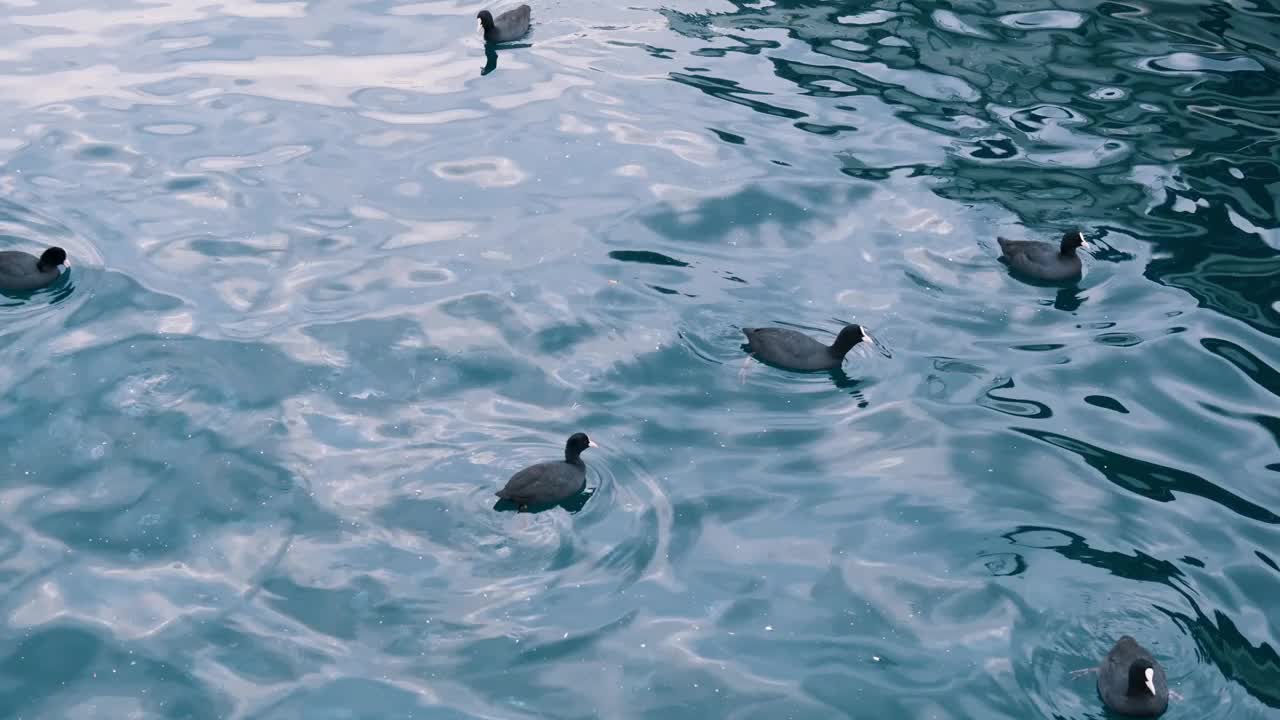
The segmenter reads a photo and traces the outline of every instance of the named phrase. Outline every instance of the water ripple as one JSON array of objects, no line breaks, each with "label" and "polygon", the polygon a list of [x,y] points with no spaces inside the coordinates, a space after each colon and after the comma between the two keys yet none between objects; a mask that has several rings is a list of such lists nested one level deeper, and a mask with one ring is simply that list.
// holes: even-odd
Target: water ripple
[{"label": "water ripple", "polygon": [[[1265,612],[1279,588],[1275,476],[1280,470],[1277,137],[1280,13],[1266,2],[869,5],[845,8],[787,0],[683,6],[538,5],[527,41],[486,51],[475,31],[476,3],[375,1],[342,7],[295,2],[125,3],[106,8],[65,0],[6,4],[0,83],[5,105],[0,233],[9,248],[67,247],[74,268],[63,285],[0,302],[0,508],[0,715],[28,718],[651,717],[1088,717],[1101,712],[1092,683],[1068,673],[1095,663],[1119,633],[1138,634],[1163,662],[1188,718],[1264,717],[1278,708],[1280,630]],[[743,365],[741,326],[777,322],[826,338],[847,321],[867,325],[884,349],[852,352],[839,374],[797,374]],[[557,456],[568,433],[583,429],[604,447],[587,454],[588,494],[539,514],[495,512],[493,491],[521,465]],[[1055,289],[1021,284],[997,260],[996,236],[1049,240],[1078,225],[1093,245],[1080,283]]]}]

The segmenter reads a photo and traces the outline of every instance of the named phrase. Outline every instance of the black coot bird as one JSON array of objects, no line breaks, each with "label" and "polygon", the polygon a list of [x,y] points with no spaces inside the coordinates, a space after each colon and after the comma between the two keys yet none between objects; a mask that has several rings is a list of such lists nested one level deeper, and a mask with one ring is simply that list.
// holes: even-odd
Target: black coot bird
[{"label": "black coot bird", "polygon": [[1061,282],[1078,280],[1082,275],[1082,263],[1076,252],[1079,247],[1089,248],[1080,230],[1071,230],[1064,234],[1059,245],[1037,241],[1020,241],[997,238],[1002,254],[1002,259],[1017,273],[1031,279],[1049,282]]},{"label": "black coot bird", "polygon": [[510,42],[520,39],[528,32],[530,25],[531,8],[526,3],[500,14],[495,18],[489,10],[481,10],[477,15],[483,30],[484,39],[487,44],[496,44]]},{"label": "black coot bird", "polygon": [[44,251],[39,258],[25,252],[17,251],[0,251],[0,290],[9,291],[27,291],[39,289],[49,285],[59,278],[62,264],[68,259],[66,253],[61,247],[50,247]]},{"label": "black coot bird", "polygon": [[790,329],[774,327],[758,328],[744,328],[743,332],[747,339],[747,352],[758,360],[784,369],[796,371],[813,371],[837,369],[841,367],[844,357],[855,345],[864,340],[873,341],[871,337],[860,325],[851,324],[844,327],[831,345],[827,346],[800,332]]},{"label": "black coot bird", "polygon": [[1141,717],[1155,717],[1165,713],[1170,699],[1165,673],[1154,657],[1131,636],[1126,635],[1120,638],[1098,667],[1097,689],[1105,705],[1114,711],[1125,715]]},{"label": "black coot bird", "polygon": [[589,447],[599,447],[583,433],[576,433],[569,437],[565,447],[565,460],[539,463],[520,470],[509,479],[504,487],[495,493],[497,497],[514,503],[522,510],[539,505],[552,505],[563,502],[584,490],[586,481],[585,465],[579,455]]}]

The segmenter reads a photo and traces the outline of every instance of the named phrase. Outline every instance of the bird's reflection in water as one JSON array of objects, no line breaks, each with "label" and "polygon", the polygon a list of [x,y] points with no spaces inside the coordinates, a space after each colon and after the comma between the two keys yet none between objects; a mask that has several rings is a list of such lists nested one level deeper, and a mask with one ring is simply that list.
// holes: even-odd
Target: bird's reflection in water
[{"label": "bird's reflection in water", "polygon": [[570,498],[559,503],[550,503],[535,505],[528,505],[522,508],[515,502],[508,499],[501,499],[495,503],[492,509],[498,512],[515,512],[538,513],[559,507],[571,514],[576,514],[582,510],[596,491],[595,487],[576,494]]},{"label": "bird's reflection in water", "polygon": [[1059,289],[1055,297],[1053,304],[1053,308],[1067,312],[1073,312],[1079,309],[1085,298],[1082,294],[1081,288],[1077,285]]},{"label": "bird's reflection in water", "polygon": [[852,378],[841,369],[835,369],[828,372],[836,388],[846,391],[855,399],[858,409],[866,409],[869,405],[862,391],[873,383],[861,378]]},{"label": "bird's reflection in water", "polygon": [[1043,305],[1050,305],[1054,308],[1066,312],[1073,312],[1079,309],[1086,298],[1083,290],[1077,282],[1069,285],[1064,285],[1060,282],[1044,281],[1025,277],[1021,275],[1015,275],[1019,281],[1027,285],[1049,289],[1057,289],[1051,303],[1047,298],[1037,302]]},{"label": "bird's reflection in water", "polygon": [[[484,50],[486,62],[481,71],[481,76],[488,75],[496,69],[498,64],[498,59],[497,46],[492,44],[486,44]],[[532,47],[530,43],[511,44],[501,44],[502,49],[507,50],[513,50]]]}]

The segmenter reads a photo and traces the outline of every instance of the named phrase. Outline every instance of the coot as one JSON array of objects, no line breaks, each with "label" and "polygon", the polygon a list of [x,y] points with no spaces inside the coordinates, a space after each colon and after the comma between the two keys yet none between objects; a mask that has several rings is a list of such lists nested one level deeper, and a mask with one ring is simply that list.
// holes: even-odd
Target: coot
[{"label": "coot", "polygon": [[831,345],[827,346],[800,332],[790,329],[774,327],[758,328],[744,328],[743,332],[748,341],[747,352],[756,359],[781,368],[796,371],[812,371],[836,369],[841,367],[844,357],[855,345],[864,340],[872,341],[871,337],[860,325],[851,324],[844,327]]},{"label": "coot", "polygon": [[50,247],[44,251],[39,258],[25,252],[17,251],[0,251],[0,290],[11,291],[26,291],[39,289],[50,285],[60,276],[61,266],[67,259],[66,251],[59,247]]},{"label": "coot", "polygon": [[1164,713],[1168,707],[1169,695],[1165,673],[1154,657],[1131,636],[1122,636],[1098,667],[1097,687],[1104,704],[1114,711],[1126,715],[1142,717],[1155,717]]},{"label": "coot", "polygon": [[1078,280],[1082,274],[1082,263],[1076,252],[1077,248],[1088,246],[1079,230],[1071,230],[1064,234],[1059,245],[1037,241],[1020,241],[996,238],[1002,252],[1002,259],[1016,272],[1028,278],[1048,282],[1058,282]]},{"label": "coot", "polygon": [[500,14],[495,18],[489,10],[481,10],[477,15],[482,27],[485,43],[494,44],[509,42],[520,39],[528,32],[530,25],[531,8],[526,3]]},{"label": "coot", "polygon": [[513,475],[502,489],[495,493],[496,497],[516,503],[522,511],[531,505],[550,505],[562,502],[585,490],[585,465],[579,455],[589,447],[599,447],[583,433],[576,433],[569,437],[565,447],[565,457],[563,461],[544,462],[527,467]]}]

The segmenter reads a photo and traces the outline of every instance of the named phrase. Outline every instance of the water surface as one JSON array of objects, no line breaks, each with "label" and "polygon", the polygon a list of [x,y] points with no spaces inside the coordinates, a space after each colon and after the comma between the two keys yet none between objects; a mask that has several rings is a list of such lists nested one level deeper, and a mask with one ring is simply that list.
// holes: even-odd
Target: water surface
[{"label": "water surface", "polygon": [[[1071,680],[1126,632],[1150,646],[1181,695],[1166,717],[1248,719],[1280,715],[1279,497],[1280,293],[1280,7],[1271,2],[902,2],[536,3],[529,41],[485,55],[470,2],[11,1],[0,10],[0,247],[67,247],[74,267],[64,286],[0,301],[0,717],[17,719],[684,718],[1103,718],[1091,679]],[[846,321],[869,326],[888,352],[854,352],[840,375],[793,375],[757,366],[741,379],[740,327],[777,321],[829,337]],[[586,454],[591,495],[575,512],[494,513],[492,492],[520,466],[555,457],[578,429],[604,446]],[[995,236],[1049,239],[1080,225],[1095,247],[1078,286],[1045,289],[1017,283],[996,260]]]}]

